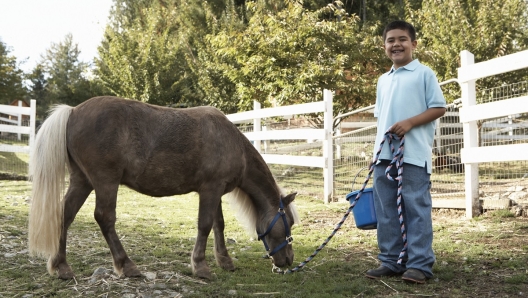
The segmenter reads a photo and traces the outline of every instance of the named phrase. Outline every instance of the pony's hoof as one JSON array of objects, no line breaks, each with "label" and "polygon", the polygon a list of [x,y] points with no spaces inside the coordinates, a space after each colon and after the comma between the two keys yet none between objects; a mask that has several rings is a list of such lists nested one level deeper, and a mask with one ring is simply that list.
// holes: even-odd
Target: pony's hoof
[{"label": "pony's hoof", "polygon": [[126,277],[141,277],[143,276],[140,271],[134,263],[134,262],[127,258],[125,261],[123,266],[121,272],[114,267],[115,272],[117,273],[121,273],[117,275],[119,275],[123,274]]},{"label": "pony's hoof", "polygon": [[219,266],[223,269],[229,271],[235,271],[235,267],[231,258],[221,258],[221,259],[218,263]]},{"label": "pony's hoof", "polygon": [[69,280],[74,278],[74,274],[72,270],[69,265],[60,265],[58,269],[58,278],[64,280]]},{"label": "pony's hoof", "polygon": [[136,268],[130,268],[123,271],[124,276],[129,277],[141,277],[143,276],[141,272]]},{"label": "pony's hoof", "polygon": [[194,263],[192,263],[192,268],[193,274],[197,277],[204,279],[210,280],[212,279],[212,275],[209,267],[204,263],[200,264],[202,265],[197,265]]},{"label": "pony's hoof", "polygon": [[231,264],[224,264],[220,267],[227,271],[235,271],[236,268],[235,267],[233,263],[229,263]]},{"label": "pony's hoof", "polygon": [[223,269],[229,271],[234,271],[235,269],[235,267],[231,258],[227,253],[227,251],[225,255],[223,255],[215,251],[215,257],[217,265],[221,267]]},{"label": "pony's hoof", "polygon": [[198,277],[202,279],[211,280],[213,279],[213,277],[210,271],[206,270],[202,270],[200,271],[196,271],[195,274]]}]

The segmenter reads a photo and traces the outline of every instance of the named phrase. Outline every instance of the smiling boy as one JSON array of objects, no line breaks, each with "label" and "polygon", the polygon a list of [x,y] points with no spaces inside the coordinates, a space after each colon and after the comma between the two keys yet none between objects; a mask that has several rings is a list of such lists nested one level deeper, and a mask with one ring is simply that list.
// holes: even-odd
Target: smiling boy
[{"label": "smiling boy", "polygon": [[[378,223],[377,236],[381,266],[367,271],[366,276],[374,279],[401,274],[403,280],[415,283],[423,283],[433,276],[432,267],[435,261],[435,257],[432,247],[433,236],[432,223],[432,204],[430,192],[430,177],[432,165],[432,148],[436,119],[444,115],[446,103],[435,74],[430,68],[413,59],[413,52],[417,47],[416,32],[412,25],[403,21],[394,21],[386,26],[383,33],[383,38],[385,54],[394,62],[389,72],[382,75],[378,80],[376,102],[374,114],[377,119],[378,129],[374,150],[375,155],[387,130],[400,137],[405,135],[405,150],[402,177],[402,212],[407,235],[407,252],[401,264],[397,263],[399,255],[403,248],[403,244],[397,208],[397,181],[391,181],[386,177],[385,170],[393,158],[389,146],[385,143],[374,170],[373,192]],[[395,179],[398,175],[396,167],[392,167],[389,173]],[[394,140],[394,147],[398,149],[399,141]]]}]

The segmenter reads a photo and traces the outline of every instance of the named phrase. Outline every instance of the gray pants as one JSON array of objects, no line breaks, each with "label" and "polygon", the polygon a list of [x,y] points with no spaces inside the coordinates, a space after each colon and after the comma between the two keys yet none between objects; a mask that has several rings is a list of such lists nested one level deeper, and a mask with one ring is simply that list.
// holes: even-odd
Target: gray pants
[{"label": "gray pants", "polygon": [[[435,261],[435,257],[432,247],[433,234],[432,223],[432,204],[430,192],[430,176],[426,168],[404,163],[403,167],[402,194],[402,212],[407,235],[407,253],[401,265],[397,263],[398,257],[403,247],[403,243],[397,207],[397,190],[398,180],[390,181],[384,173],[389,164],[389,160],[382,160],[374,169],[373,193],[378,224],[377,229],[377,239],[380,252],[378,257],[384,266],[396,272],[403,272],[410,268],[419,269],[429,278],[433,277],[432,268]],[[389,173],[393,178],[397,178],[397,170],[394,164]]]}]

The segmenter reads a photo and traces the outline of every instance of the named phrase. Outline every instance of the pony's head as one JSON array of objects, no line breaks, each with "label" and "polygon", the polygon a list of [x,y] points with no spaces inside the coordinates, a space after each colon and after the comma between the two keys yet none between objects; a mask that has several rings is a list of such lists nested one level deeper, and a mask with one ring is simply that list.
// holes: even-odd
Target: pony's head
[{"label": "pony's head", "polygon": [[263,241],[268,257],[271,258],[275,266],[283,267],[293,264],[294,254],[292,246],[293,239],[291,235],[291,230],[293,225],[298,222],[298,217],[296,209],[293,203],[296,193],[285,196],[281,195],[280,204],[276,214],[275,215],[268,213],[259,222],[257,229],[258,239]]},{"label": "pony's head", "polygon": [[234,191],[229,194],[230,206],[235,210],[237,217],[244,225],[249,235],[255,235],[256,231],[258,238],[263,241],[265,247],[268,255],[276,266],[281,267],[288,266],[293,263],[294,255],[292,244],[291,230],[293,225],[300,222],[297,210],[293,201],[297,193],[287,195],[281,194],[280,203],[279,207],[268,212],[258,213],[254,205],[247,194],[237,187]]}]

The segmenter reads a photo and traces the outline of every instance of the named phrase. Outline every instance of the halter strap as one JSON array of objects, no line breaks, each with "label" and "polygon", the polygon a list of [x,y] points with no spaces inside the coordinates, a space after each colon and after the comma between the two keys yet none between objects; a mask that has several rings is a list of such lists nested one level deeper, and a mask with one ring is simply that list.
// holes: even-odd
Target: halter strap
[{"label": "halter strap", "polygon": [[[293,239],[291,235],[290,227],[287,222],[286,216],[282,199],[280,199],[280,204],[278,212],[275,216],[265,232],[260,235],[257,231],[258,236],[258,240],[262,240],[263,243],[267,252],[269,252],[265,257],[269,258],[287,245],[292,243]],[[279,217],[282,217],[285,228],[285,232],[286,236],[284,241],[270,252],[270,249],[265,239],[265,236],[268,235],[275,224],[278,221]]]}]

